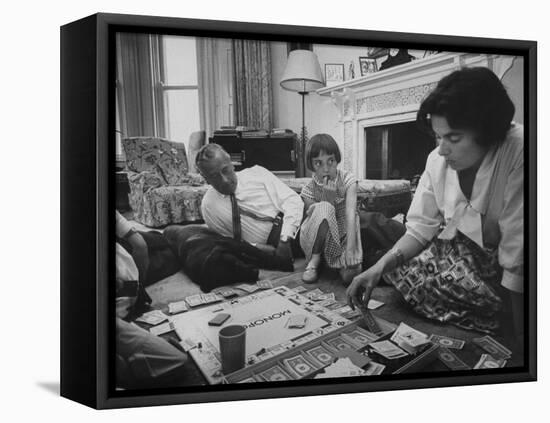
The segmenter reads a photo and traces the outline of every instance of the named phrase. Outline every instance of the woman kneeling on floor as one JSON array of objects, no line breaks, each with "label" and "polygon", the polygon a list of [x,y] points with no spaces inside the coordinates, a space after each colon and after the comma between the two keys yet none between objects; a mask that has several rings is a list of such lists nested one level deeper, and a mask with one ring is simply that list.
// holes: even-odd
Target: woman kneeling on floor
[{"label": "woman kneeling on floor", "polygon": [[485,68],[464,68],[444,77],[421,105],[416,121],[433,134],[439,145],[429,156],[407,216],[407,230],[391,250],[374,265],[354,278],[347,291],[349,305],[364,307],[382,276],[396,287],[415,311],[427,317],[466,328],[486,332],[495,332],[501,323],[502,311],[510,304],[516,334],[521,337],[523,330],[523,204],[524,200],[523,127],[512,122],[515,108],[502,83],[493,72]]}]

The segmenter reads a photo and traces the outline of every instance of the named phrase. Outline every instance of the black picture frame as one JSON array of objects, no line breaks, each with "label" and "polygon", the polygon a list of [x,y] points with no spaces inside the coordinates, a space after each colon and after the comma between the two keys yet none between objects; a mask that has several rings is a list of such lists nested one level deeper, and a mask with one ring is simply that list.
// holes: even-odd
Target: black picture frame
[{"label": "black picture frame", "polygon": [[372,74],[378,71],[378,67],[376,59],[374,58],[362,56],[360,57],[359,58],[359,64],[361,76],[366,76],[370,74]]},{"label": "black picture frame", "polygon": [[[313,395],[529,381],[537,379],[537,344],[536,225],[537,42],[528,41],[358,30],[277,25],[99,13],[65,25],[61,30],[61,396],[98,409]],[[525,233],[529,235],[525,247],[525,279],[530,282],[525,291],[525,320],[524,365],[517,368],[479,371],[458,371],[450,375],[395,375],[375,377],[366,381],[355,378],[312,383],[295,382],[282,385],[267,383],[245,389],[237,385],[203,386],[174,390],[114,392],[112,388],[113,362],[109,356],[114,328],[109,319],[112,308],[108,300],[113,293],[108,281],[113,272],[114,245],[112,241],[114,230],[114,157],[112,145],[114,122],[114,33],[121,30],[203,36],[275,40],[279,41],[389,47],[395,44],[409,49],[479,52],[516,55],[524,57],[525,139],[526,176],[525,203]]]}]

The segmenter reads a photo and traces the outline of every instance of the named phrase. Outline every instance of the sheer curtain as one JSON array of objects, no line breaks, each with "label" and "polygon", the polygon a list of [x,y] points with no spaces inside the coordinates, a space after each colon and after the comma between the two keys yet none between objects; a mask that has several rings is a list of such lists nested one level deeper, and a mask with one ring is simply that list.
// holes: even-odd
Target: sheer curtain
[{"label": "sheer curtain", "polygon": [[266,41],[242,40],[233,40],[234,105],[235,124],[271,130],[273,121],[272,114],[273,106],[271,52],[270,43]]}]

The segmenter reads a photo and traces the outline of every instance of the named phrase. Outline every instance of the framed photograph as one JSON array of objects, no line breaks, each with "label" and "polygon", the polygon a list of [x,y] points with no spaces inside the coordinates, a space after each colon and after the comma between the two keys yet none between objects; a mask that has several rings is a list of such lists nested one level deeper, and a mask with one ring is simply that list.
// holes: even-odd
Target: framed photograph
[{"label": "framed photograph", "polygon": [[[537,113],[536,42],[528,41],[334,29],[143,16],[96,14],[61,27],[61,395],[95,408],[109,408],[437,387],[537,380],[536,303],[536,117]],[[415,59],[376,72],[372,77],[344,81],[344,65],[361,51],[403,50]],[[330,234],[346,231],[346,196],[356,195],[355,243],[347,246],[327,235],[321,254],[314,251],[321,220],[327,219]],[[311,192],[311,202],[331,201],[336,208],[316,207],[305,222],[302,192]],[[372,61],[360,56],[361,76],[376,70]],[[296,178],[297,157],[310,172]],[[357,180],[356,194],[345,187]],[[380,233],[378,245],[367,234]],[[500,107],[483,107],[488,100]]]},{"label": "framed photograph", "polygon": [[344,81],[344,64],[325,64],[325,81],[327,87],[339,84]]},{"label": "framed photograph", "polygon": [[374,73],[378,71],[378,66],[375,58],[367,57],[359,57],[359,62],[360,66],[361,76],[366,76],[366,75]]}]

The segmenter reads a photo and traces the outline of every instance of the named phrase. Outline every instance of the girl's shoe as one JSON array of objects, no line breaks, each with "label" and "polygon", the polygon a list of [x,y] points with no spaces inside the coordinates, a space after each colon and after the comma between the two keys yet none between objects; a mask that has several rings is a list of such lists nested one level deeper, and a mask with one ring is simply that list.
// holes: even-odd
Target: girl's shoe
[{"label": "girl's shoe", "polygon": [[302,281],[307,284],[316,282],[318,279],[318,267],[314,265],[308,265],[302,275]]}]

